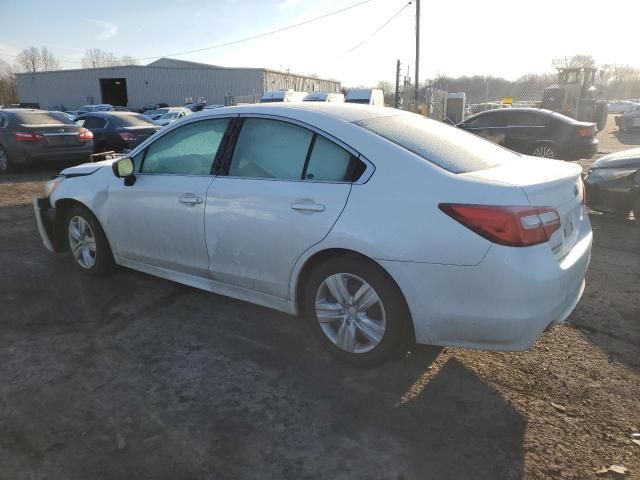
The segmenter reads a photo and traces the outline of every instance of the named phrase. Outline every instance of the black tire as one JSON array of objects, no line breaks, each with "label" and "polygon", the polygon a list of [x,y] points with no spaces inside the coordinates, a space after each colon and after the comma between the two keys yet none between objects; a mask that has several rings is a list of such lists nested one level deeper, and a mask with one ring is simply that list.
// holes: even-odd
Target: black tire
[{"label": "black tire", "polygon": [[[98,220],[89,209],[81,205],[74,205],[67,213],[64,224],[65,228],[64,233],[75,267],[84,273],[92,275],[100,275],[108,273],[114,269],[115,263],[110,246],[102,228]],[[95,247],[93,257],[93,264],[89,266],[84,266],[72,250],[72,242],[70,230],[70,223],[77,217],[81,218],[89,225],[94,241]]]},{"label": "black tire", "polygon": [[[406,353],[413,338],[410,313],[403,296],[398,287],[383,269],[370,261],[350,256],[338,256],[323,262],[316,267],[306,279],[303,290],[302,309],[310,329],[326,350],[338,359],[360,367],[370,367]],[[386,319],[386,326],[380,342],[371,350],[359,353],[350,352],[337,346],[323,330],[316,314],[316,297],[322,290],[324,280],[336,274],[345,274],[359,277],[371,286],[380,300],[382,308],[377,305],[371,308],[384,312]],[[366,338],[362,333],[362,320],[358,319],[353,322],[355,336],[367,342]],[[373,315],[370,310],[365,310],[365,315]],[[343,320],[336,320],[338,325],[343,324]]]},{"label": "black tire", "polygon": [[558,159],[557,155],[558,153],[556,149],[555,145],[547,142],[543,142],[535,145],[532,149],[531,155],[536,156],[543,158],[547,158]]},{"label": "black tire", "polygon": [[11,162],[8,154],[4,148],[0,146],[0,175],[10,173],[14,171],[14,167]]},{"label": "black tire", "polygon": [[598,133],[604,130],[606,126],[608,118],[608,107],[606,102],[600,101],[596,103],[595,114],[595,122],[597,125]]}]

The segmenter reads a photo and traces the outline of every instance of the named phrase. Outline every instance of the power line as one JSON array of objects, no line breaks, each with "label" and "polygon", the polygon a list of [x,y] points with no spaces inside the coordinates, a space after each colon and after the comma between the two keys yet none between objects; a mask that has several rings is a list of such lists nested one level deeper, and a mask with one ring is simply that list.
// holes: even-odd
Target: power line
[{"label": "power line", "polygon": [[409,1],[399,10],[392,16],[387,20],[377,29],[368,37],[363,40],[346,52],[345,51],[345,55],[352,52],[361,46],[372,38],[385,27],[391,22],[406,8],[413,2]]},{"label": "power line", "polygon": [[[318,21],[344,12],[368,3],[374,0],[363,0],[363,1],[341,9],[301,22],[274,30],[258,34],[240,39],[211,46],[192,50],[174,53],[170,54],[147,57],[144,57],[133,59],[138,61],[147,60],[163,57],[171,57],[220,48],[237,44],[256,39],[261,38],[292,29]],[[69,63],[82,63],[81,61],[62,60]]]}]

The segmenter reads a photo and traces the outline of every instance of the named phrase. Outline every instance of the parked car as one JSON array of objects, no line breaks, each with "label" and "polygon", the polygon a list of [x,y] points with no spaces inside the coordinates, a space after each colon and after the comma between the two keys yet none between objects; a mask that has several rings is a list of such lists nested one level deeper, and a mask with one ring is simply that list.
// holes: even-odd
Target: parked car
[{"label": "parked car", "polygon": [[591,158],[598,150],[599,142],[596,137],[596,127],[595,123],[580,122],[558,113],[543,109],[527,108],[512,108],[485,111],[466,119],[456,126],[465,130],[483,137],[517,152],[529,155],[567,160],[575,160],[583,158]]},{"label": "parked car", "polygon": [[266,91],[262,96],[259,101],[259,103],[267,103],[290,102],[301,102],[309,94],[306,92],[298,92],[291,89],[286,90]]},{"label": "parked car", "polygon": [[0,173],[6,173],[17,168],[27,166],[38,161],[87,161],[93,150],[93,134],[88,130],[76,125],[64,116],[54,112],[32,109],[5,109],[0,111]]},{"label": "parked car", "polygon": [[210,110],[215,109],[222,108],[226,105],[214,104],[208,104],[203,107],[203,110]]},{"label": "parked car", "polygon": [[635,222],[640,227],[640,147],[603,156],[592,164],[585,179],[587,190],[588,206],[594,210],[613,214],[625,218],[633,211]]},{"label": "parked car", "polygon": [[315,92],[314,92],[304,97],[303,101],[307,102],[310,101],[329,102],[338,103],[342,103],[346,100],[344,94],[340,93]]},{"label": "parked car", "polygon": [[112,105],[108,104],[88,104],[90,105],[85,105],[81,107],[77,110],[78,114],[86,113],[91,112],[110,111],[114,108]]},{"label": "parked car", "polygon": [[206,105],[205,103],[187,103],[182,107],[190,109],[193,112],[198,112],[202,110],[203,110]]},{"label": "parked car", "polygon": [[584,205],[580,166],[555,160],[525,158],[461,130],[397,109],[310,102],[222,108],[194,115],[172,125],[141,144],[125,158],[66,169],[47,184],[49,195],[35,200],[36,217],[44,244],[52,251],[70,250],[77,269],[90,274],[104,273],[117,264],[207,290],[305,317],[318,340],[336,357],[362,365],[374,364],[404,351],[411,342],[501,350],[525,350],[549,327],[566,319],[581,297],[593,239]]},{"label": "parked car", "polygon": [[621,132],[625,132],[629,130],[640,128],[640,104],[634,104],[632,108],[625,113],[621,115],[615,116],[615,122]]},{"label": "parked car", "polygon": [[346,94],[345,99],[345,103],[354,103],[365,104],[375,106],[384,106],[384,95],[381,89],[349,89]]},{"label": "parked car", "polygon": [[607,104],[608,109],[608,113],[612,114],[616,114],[625,113],[631,110],[635,104],[634,102],[630,101],[614,101]]},{"label": "parked car", "polygon": [[188,115],[194,113],[187,108],[180,108],[172,108],[167,112],[161,115],[161,116],[154,120],[157,125],[164,126],[168,125]]},{"label": "parked car", "polygon": [[51,112],[62,116],[71,121],[74,121],[75,117],[72,113],[64,111],[51,111],[50,109]]},{"label": "parked car", "polygon": [[133,112],[93,112],[80,115],[76,118],[75,123],[88,129],[93,133],[94,138],[95,152],[114,151],[118,152],[130,150],[158,131],[160,127],[144,116]]}]

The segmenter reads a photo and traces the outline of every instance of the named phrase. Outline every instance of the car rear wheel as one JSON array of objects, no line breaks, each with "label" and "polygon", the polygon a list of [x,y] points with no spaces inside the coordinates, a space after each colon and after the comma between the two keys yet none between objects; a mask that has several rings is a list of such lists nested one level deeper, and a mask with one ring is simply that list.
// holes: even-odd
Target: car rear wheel
[{"label": "car rear wheel", "polygon": [[76,267],[86,273],[94,275],[104,274],[112,270],[115,264],[108,241],[97,219],[87,208],[77,205],[69,210],[65,221],[69,247]]},{"label": "car rear wheel", "polygon": [[10,162],[9,157],[6,151],[1,147],[0,148],[0,174],[3,174],[8,173],[12,171],[12,166]]},{"label": "car rear wheel", "polygon": [[552,145],[544,143],[546,144],[540,144],[536,146],[533,150],[532,155],[544,158],[555,158],[556,156],[555,148]]},{"label": "car rear wheel", "polygon": [[324,347],[334,356],[344,361],[360,366],[372,366],[399,355],[407,349],[411,337],[410,316],[404,299],[398,288],[382,269],[366,261],[350,257],[338,257],[325,262],[316,267],[307,280],[304,295],[304,310],[311,329]]}]

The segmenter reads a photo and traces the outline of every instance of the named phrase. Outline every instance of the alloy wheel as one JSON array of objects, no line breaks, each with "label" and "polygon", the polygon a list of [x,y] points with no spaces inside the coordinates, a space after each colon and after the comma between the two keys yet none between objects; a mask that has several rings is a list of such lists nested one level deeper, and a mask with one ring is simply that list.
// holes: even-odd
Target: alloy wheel
[{"label": "alloy wheel", "polygon": [[375,289],[363,279],[355,275],[347,273],[337,273],[328,277],[321,283],[316,295],[315,304],[316,317],[323,332],[332,343],[342,350],[352,353],[363,353],[371,351],[379,345],[383,338],[386,327],[386,313],[382,302]]},{"label": "alloy wheel", "polygon": [[547,145],[542,145],[537,147],[534,149],[533,154],[535,156],[546,158],[554,158],[555,154],[552,148]]},{"label": "alloy wheel", "polygon": [[96,243],[94,234],[88,222],[80,216],[75,216],[70,219],[68,226],[68,232],[70,249],[75,259],[80,266],[86,269],[90,269],[95,265],[96,259]]}]

